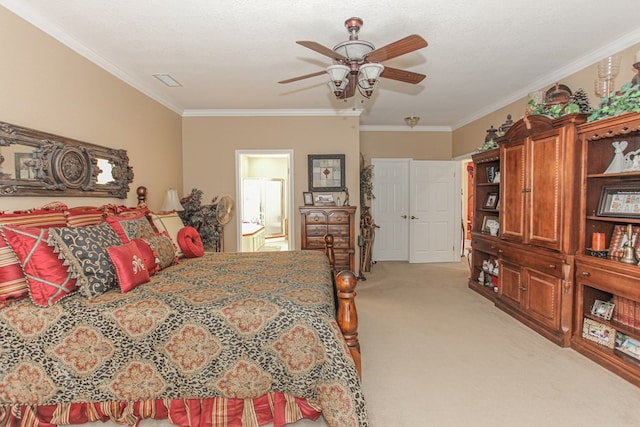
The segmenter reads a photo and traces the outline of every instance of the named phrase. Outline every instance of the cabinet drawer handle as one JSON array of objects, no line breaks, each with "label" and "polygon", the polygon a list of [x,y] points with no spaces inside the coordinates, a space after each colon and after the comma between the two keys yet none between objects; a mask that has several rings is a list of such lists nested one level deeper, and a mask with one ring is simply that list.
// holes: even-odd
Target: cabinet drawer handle
[{"label": "cabinet drawer handle", "polygon": [[524,291],[528,290],[527,289],[526,287],[521,285],[520,287],[519,285],[519,290]]},{"label": "cabinet drawer handle", "polygon": [[498,251],[497,252],[501,254],[505,251],[502,249],[498,249]]},{"label": "cabinet drawer handle", "polygon": [[554,264],[549,264],[549,268],[551,269],[555,269],[556,267],[556,265]]},{"label": "cabinet drawer handle", "polygon": [[582,271],[581,274],[583,276],[588,277],[590,276],[590,272],[586,271]]},{"label": "cabinet drawer handle", "polygon": [[319,216],[317,215],[315,215],[313,219],[313,220],[317,222],[319,220]]},{"label": "cabinet drawer handle", "polygon": [[491,245],[490,248],[491,249],[493,250],[497,248],[496,247],[495,245]]}]

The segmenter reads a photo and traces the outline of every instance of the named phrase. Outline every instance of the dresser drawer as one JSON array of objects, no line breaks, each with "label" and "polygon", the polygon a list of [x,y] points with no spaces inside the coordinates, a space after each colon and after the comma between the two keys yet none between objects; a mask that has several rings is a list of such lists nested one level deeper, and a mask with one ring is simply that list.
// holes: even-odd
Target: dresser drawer
[{"label": "dresser drawer", "polygon": [[[325,248],[324,235],[321,237],[307,237],[307,247],[311,249],[321,248]],[[348,238],[336,238],[334,235],[334,243],[333,247],[337,249],[338,248],[348,248],[350,247]]]},{"label": "dresser drawer", "polygon": [[504,243],[501,249],[502,258],[514,264],[534,270],[561,279],[571,279],[563,277],[563,268],[565,263],[560,255],[556,256],[548,253],[542,253],[541,249],[533,250],[523,250]]},{"label": "dresser drawer", "polygon": [[336,211],[329,213],[327,216],[327,222],[330,224],[343,224],[347,226],[349,225],[350,220],[350,216],[348,212],[346,211]]},{"label": "dresser drawer", "polygon": [[473,237],[471,245],[473,249],[493,255],[497,255],[498,251],[498,240],[495,238],[492,239],[488,238]]},{"label": "dresser drawer", "polygon": [[327,234],[328,229],[326,225],[308,225],[305,227],[307,239],[308,238],[315,237],[322,237],[326,234]]},{"label": "dresser drawer", "polygon": [[308,214],[304,216],[305,222],[305,224],[317,225],[320,224],[327,224],[327,215],[323,212],[309,212]]}]

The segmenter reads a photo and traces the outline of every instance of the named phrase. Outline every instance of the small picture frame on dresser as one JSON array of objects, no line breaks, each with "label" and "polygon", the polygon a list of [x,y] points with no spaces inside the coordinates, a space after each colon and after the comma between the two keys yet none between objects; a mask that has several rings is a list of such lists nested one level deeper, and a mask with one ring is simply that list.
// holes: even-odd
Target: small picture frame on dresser
[{"label": "small picture frame on dresser", "polygon": [[314,193],[313,205],[318,206],[336,206],[335,200],[334,199],[333,194],[329,193]]},{"label": "small picture frame on dresser", "polygon": [[311,192],[303,192],[303,197],[304,205],[307,206],[312,206],[314,203],[313,197],[313,193]]}]

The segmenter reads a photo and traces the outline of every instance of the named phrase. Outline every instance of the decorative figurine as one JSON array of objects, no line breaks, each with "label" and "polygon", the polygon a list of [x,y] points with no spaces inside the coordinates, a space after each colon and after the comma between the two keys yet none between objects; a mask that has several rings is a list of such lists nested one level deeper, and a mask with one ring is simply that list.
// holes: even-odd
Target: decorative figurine
[{"label": "decorative figurine", "polygon": [[605,174],[614,173],[618,173],[623,170],[625,165],[624,152],[628,145],[628,141],[615,141],[611,143],[614,148],[614,156],[609,166],[604,172]]}]

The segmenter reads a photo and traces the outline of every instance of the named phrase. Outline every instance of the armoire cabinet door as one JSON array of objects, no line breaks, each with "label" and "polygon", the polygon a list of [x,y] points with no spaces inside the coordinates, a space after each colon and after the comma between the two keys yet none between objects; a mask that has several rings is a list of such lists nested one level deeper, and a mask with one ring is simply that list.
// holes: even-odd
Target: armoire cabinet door
[{"label": "armoire cabinet door", "polygon": [[525,139],[504,144],[501,148],[501,162],[500,217],[500,232],[503,239],[522,243],[525,238],[525,226],[526,214],[525,210],[526,192],[526,166]]},{"label": "armoire cabinet door", "polygon": [[564,161],[562,142],[558,132],[547,136],[530,138],[529,142],[530,146],[528,168],[529,181],[528,186],[528,218],[526,242],[538,246],[556,250],[560,250],[562,225]]}]

